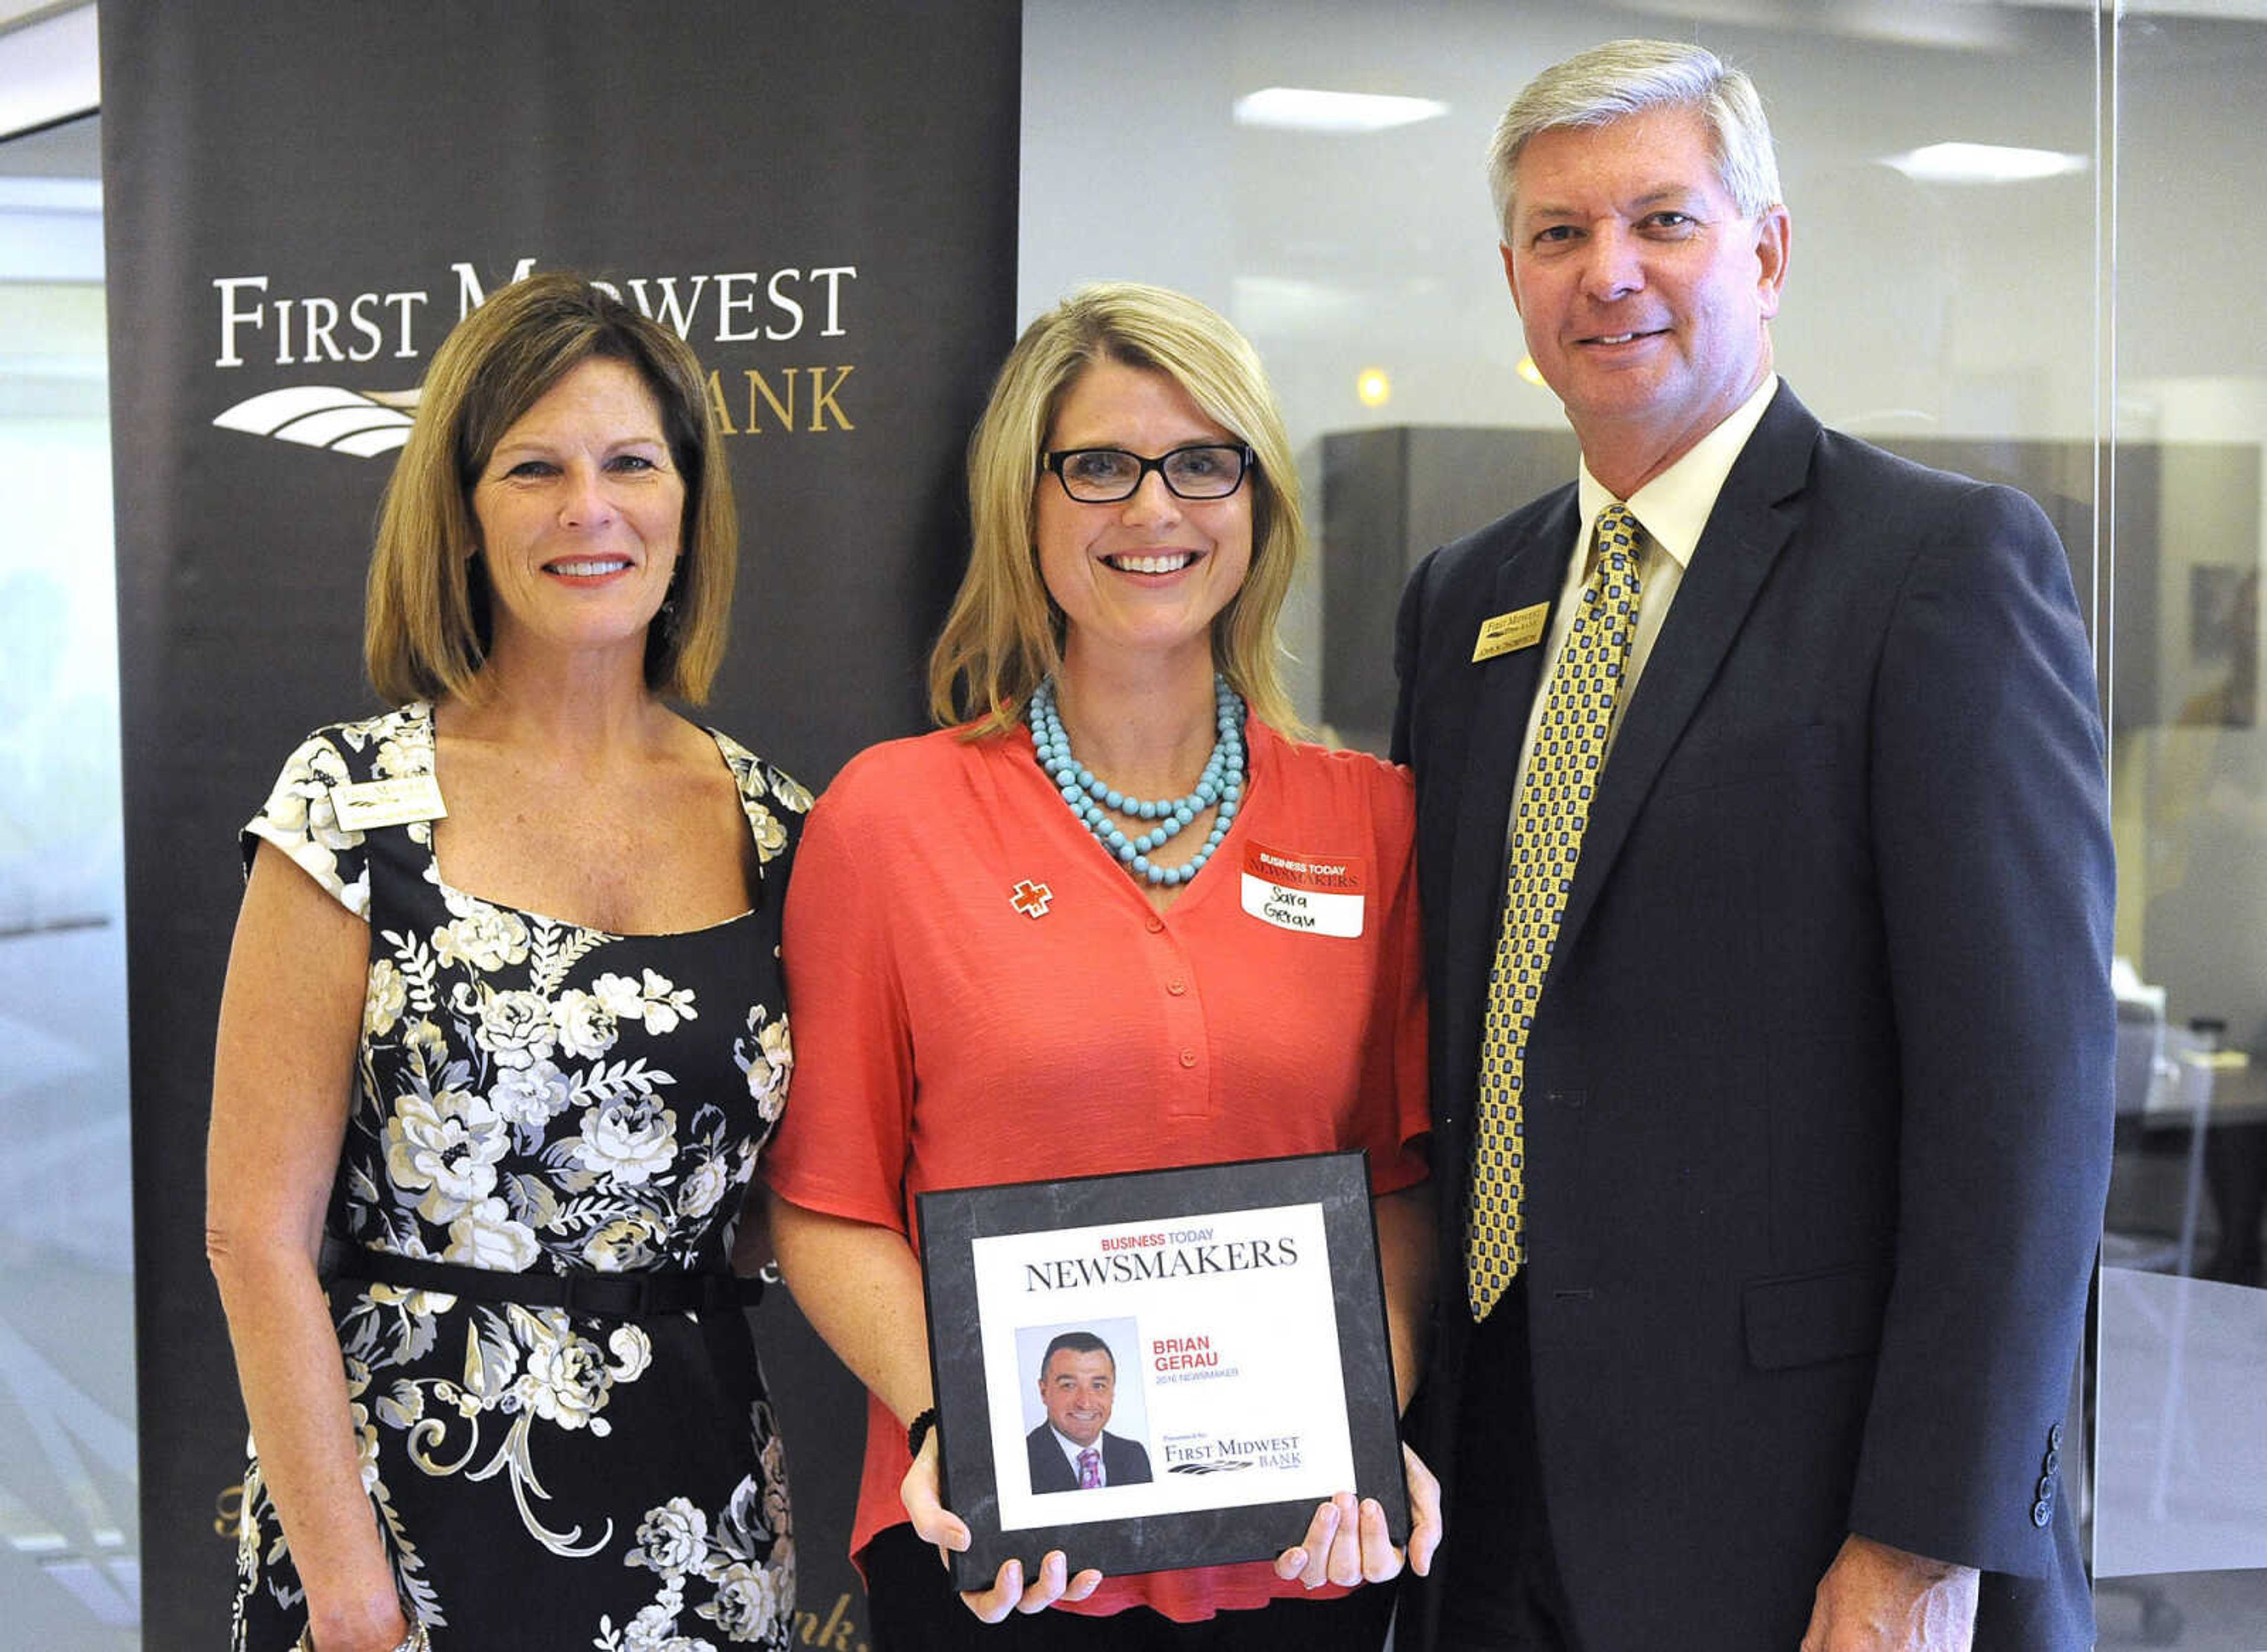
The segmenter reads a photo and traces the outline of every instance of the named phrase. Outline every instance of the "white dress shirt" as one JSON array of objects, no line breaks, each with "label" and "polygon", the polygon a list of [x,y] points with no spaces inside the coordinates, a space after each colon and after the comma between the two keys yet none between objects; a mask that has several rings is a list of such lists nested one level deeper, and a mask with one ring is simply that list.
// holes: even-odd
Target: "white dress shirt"
[{"label": "white dress shirt", "polygon": [[[1638,620],[1609,738],[1609,746],[1638,690],[1640,679],[1728,473],[1770,404],[1780,381],[1770,373],[1751,396],[1662,474],[1647,483],[1625,503],[1645,532],[1639,563],[1640,593]],[[1615,496],[1592,475],[1585,460],[1578,474],[1579,519],[1574,549],[1544,640],[1544,664],[1522,737],[1513,797],[1514,817],[1548,694],[1555,680],[1563,648],[1586,579],[1598,515]]]},{"label": "white dress shirt", "polygon": [[1080,1453],[1089,1449],[1096,1452],[1097,1485],[1108,1484],[1106,1467],[1103,1460],[1103,1438],[1099,1434],[1091,1448],[1082,1446],[1050,1425],[1049,1433],[1068,1458],[1075,1479],[1080,1473]]}]

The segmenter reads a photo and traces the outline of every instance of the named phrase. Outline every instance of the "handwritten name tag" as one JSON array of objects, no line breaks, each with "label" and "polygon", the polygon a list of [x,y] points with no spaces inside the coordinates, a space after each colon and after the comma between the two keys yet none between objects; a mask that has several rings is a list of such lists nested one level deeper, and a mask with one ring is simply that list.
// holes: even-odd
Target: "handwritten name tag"
[{"label": "handwritten name tag", "polygon": [[1242,874],[1242,907],[1247,914],[1276,927],[1300,932],[1352,938],[1363,934],[1368,876],[1362,858],[1282,852],[1255,843],[1246,848]]}]

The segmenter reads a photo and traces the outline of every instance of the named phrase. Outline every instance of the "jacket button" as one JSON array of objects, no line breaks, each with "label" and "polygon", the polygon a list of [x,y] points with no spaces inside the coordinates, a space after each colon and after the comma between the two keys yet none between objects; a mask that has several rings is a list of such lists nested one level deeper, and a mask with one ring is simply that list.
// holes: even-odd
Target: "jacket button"
[{"label": "jacket button", "polygon": [[2031,1511],[2031,1517],[2035,1527],[2043,1529],[2049,1525],[2052,1516],[2052,1506],[2051,1502],[2043,1500],[2034,1503]]},{"label": "jacket button", "polygon": [[2051,1426],[2049,1433],[2048,1441],[2051,1449],[2058,1450],[2064,1441],[2064,1428],[2062,1424],[2058,1422]]},{"label": "jacket button", "polygon": [[2049,1474],[2054,1473],[2058,1469],[2059,1457],[2058,1450],[2051,1447],[2043,1459],[2043,1469]]},{"label": "jacket button", "polygon": [[2036,1496],[2040,1502],[2051,1503],[2056,1493],[2056,1477],[2050,1473],[2039,1479],[2036,1489]]}]

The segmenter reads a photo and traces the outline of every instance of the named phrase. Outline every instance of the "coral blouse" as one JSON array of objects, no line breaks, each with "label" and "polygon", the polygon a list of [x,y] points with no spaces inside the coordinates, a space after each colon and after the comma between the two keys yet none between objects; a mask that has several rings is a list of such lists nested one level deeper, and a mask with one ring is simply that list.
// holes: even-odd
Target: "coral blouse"
[{"label": "coral blouse", "polygon": [[[805,1208],[913,1235],[913,1195],[926,1190],[1354,1149],[1368,1149],[1375,1193],[1394,1192],[1425,1178],[1426,1028],[1414,866],[1412,788],[1406,771],[1368,756],[1290,741],[1255,721],[1247,723],[1248,777],[1240,811],[1217,852],[1168,911],[1161,914],[1068,809],[1036,760],[1027,730],[971,741],[951,730],[873,747],[848,765],[809,815],[786,905],[784,944],[796,1063],[789,1105],[762,1165],[775,1193]],[[1257,1563],[1108,1578],[1089,1600],[1057,1609],[1104,1614],[1141,1604],[1184,1622],[1284,1597],[1320,1597]],[[909,1465],[902,1426],[872,1397],[852,1553],[904,1516],[898,1487]],[[1330,899],[1288,905],[1269,890],[1304,877]]]}]

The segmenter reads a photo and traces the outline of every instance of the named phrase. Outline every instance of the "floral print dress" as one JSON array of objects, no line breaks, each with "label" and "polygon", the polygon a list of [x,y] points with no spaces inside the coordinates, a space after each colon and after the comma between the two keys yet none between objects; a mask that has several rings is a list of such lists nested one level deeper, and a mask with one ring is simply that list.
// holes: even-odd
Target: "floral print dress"
[{"label": "floral print dress", "polygon": [[[762,869],[756,909],[705,929],[664,936],[617,936],[488,902],[444,882],[428,820],[342,830],[334,792],[434,774],[431,709],[422,704],[319,731],[295,752],[243,841],[247,867],[260,840],[273,843],[370,928],[370,968],[354,1094],[329,1215],[331,1232],[367,1249],[505,1273],[724,1270],[742,1196],[785,1099],[793,1060],[777,949],[785,877],[809,794],[723,735],[713,738],[738,789]],[[781,1450],[740,1311],[607,1318],[384,1284],[335,1283],[329,1288],[367,1487],[405,1603],[441,1649],[517,1647],[663,1652],[789,1644],[795,1566]],[[305,1625],[304,1596],[259,1469],[255,1440],[245,1490],[233,1644],[241,1652],[290,1648]]]}]

